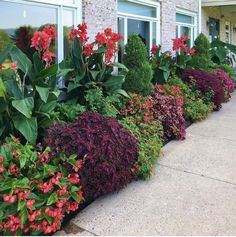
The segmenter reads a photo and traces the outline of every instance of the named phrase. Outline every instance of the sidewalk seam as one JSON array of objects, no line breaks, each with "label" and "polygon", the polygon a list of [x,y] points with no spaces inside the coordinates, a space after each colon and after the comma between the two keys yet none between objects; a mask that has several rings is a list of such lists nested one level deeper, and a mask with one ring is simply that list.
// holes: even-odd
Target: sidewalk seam
[{"label": "sidewalk seam", "polygon": [[223,180],[216,178],[212,178],[214,177],[207,176],[203,174],[193,172],[185,170],[180,168],[172,167],[171,166],[159,163],[157,163],[157,165],[165,167],[171,169],[182,172],[191,174],[193,175],[202,177],[213,180],[225,183],[235,186],[236,186],[236,183],[228,182],[230,181]]}]

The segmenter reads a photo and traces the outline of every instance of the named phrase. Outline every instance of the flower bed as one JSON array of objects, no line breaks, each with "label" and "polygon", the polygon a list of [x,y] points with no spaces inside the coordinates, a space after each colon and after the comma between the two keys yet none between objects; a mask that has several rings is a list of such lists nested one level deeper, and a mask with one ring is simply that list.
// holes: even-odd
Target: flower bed
[{"label": "flower bed", "polygon": [[[229,66],[211,64],[209,50],[201,46],[201,42],[208,46],[207,38],[201,35],[192,49],[188,49],[186,36],[174,39],[172,51],[162,52],[161,47],[154,45],[151,51],[150,61],[147,60],[147,49],[137,35],[131,36],[126,48],[125,65],[115,62],[117,43],[122,37],[109,28],[97,34],[93,43],[88,41],[86,24],[82,24],[71,31],[70,38],[71,45],[69,53],[59,67],[55,62],[54,52],[56,31],[53,25],[43,26],[32,37],[30,50],[22,46],[26,54],[14,45],[9,45],[0,55],[0,138],[1,142],[0,151],[0,235],[34,235],[51,234],[59,229],[65,217],[78,210],[80,203],[85,204],[104,194],[122,189],[130,182],[138,178],[146,179],[154,175],[154,166],[161,153],[161,146],[173,139],[185,139],[187,124],[205,119],[212,110],[219,110],[223,102],[228,101],[236,85],[232,79],[233,73]],[[58,96],[57,77],[64,77],[64,95],[63,100]],[[11,62],[7,68],[2,64],[6,58],[11,58]],[[202,64],[201,58],[205,58],[208,66]],[[144,68],[143,72],[139,76],[139,71]],[[64,103],[57,103],[58,98]],[[117,73],[112,69],[118,68]],[[34,55],[27,55],[32,51]]]}]

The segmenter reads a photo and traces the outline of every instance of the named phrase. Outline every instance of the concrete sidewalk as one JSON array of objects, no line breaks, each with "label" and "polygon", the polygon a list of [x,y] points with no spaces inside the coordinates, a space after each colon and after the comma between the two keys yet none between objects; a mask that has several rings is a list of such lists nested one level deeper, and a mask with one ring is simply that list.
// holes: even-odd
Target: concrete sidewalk
[{"label": "concrete sidewalk", "polygon": [[[223,105],[222,110],[211,114],[208,119],[200,123],[194,124],[187,129],[187,139],[184,141],[174,141],[167,144],[163,149],[165,156],[159,160],[157,167],[156,176],[147,181],[140,181],[131,183],[128,187],[117,194],[113,194],[107,195],[97,200],[81,212],[77,217],[73,219],[65,230],[70,235],[76,234],[77,235],[236,235],[236,92],[229,103]],[[63,231],[57,234],[67,234]]]}]

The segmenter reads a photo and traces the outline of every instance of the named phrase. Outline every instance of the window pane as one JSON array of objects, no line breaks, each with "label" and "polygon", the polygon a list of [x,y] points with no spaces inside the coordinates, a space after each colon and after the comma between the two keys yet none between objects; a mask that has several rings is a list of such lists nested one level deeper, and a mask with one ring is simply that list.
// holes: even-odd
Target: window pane
[{"label": "window pane", "polygon": [[155,18],[157,17],[156,13],[156,9],[157,8],[148,6],[135,3],[126,1],[127,0],[120,0],[118,3],[118,11],[121,12],[125,13],[132,14],[149,17],[153,17]]},{"label": "window pane", "polygon": [[74,10],[64,9],[63,12],[63,24],[64,40],[64,58],[69,52],[70,45],[69,36],[70,32],[73,27],[74,29]]},{"label": "window pane", "polygon": [[136,20],[128,19],[128,35],[134,33],[138,34],[147,47],[148,51],[150,48],[150,43],[149,45],[150,39],[150,22],[143,21],[139,20]]},{"label": "window pane", "polygon": [[153,24],[153,33],[152,40],[152,44],[157,44],[157,40],[156,36],[157,32],[157,23],[155,22],[151,23]]},{"label": "window pane", "polygon": [[[120,17],[118,19],[118,33],[123,36],[125,36],[124,27],[124,22],[125,22],[124,18]],[[122,62],[122,56],[124,52],[124,40],[120,40],[118,44],[118,49],[119,47],[118,54],[118,61],[121,62]]]},{"label": "window pane", "polygon": [[[6,19],[1,21],[0,22],[0,31],[3,36],[0,36],[0,38],[5,38],[5,44],[12,40],[19,48],[31,58],[32,58],[32,54],[33,48],[30,48],[32,35],[37,30],[42,30],[45,25],[56,25],[57,17],[57,10],[54,8],[24,4],[13,3],[1,1],[0,4],[0,11],[1,19]],[[55,51],[55,43],[50,50]],[[1,45],[0,43],[0,50],[2,50]]]},{"label": "window pane", "polygon": [[193,17],[190,16],[177,13],[176,16],[176,22],[181,23],[190,24],[194,24]]},{"label": "window pane", "polygon": [[180,37],[179,36],[179,28],[180,27],[176,26],[176,38]]},{"label": "window pane", "polygon": [[191,36],[191,29],[192,28],[188,27],[181,26],[180,29],[180,34],[183,35],[187,36],[188,40],[187,41],[187,46],[190,47],[191,47],[191,39],[192,41]]}]

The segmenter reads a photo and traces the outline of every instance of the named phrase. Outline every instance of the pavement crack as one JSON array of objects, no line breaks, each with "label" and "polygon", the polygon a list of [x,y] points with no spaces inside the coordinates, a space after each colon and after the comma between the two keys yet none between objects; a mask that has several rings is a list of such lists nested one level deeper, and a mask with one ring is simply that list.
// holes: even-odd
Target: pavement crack
[{"label": "pavement crack", "polygon": [[230,142],[236,142],[236,139],[231,139],[223,137],[218,137],[212,136],[202,135],[191,131],[187,131],[188,135],[198,136],[199,137],[210,138],[214,138],[216,140],[224,140]]},{"label": "pavement crack", "polygon": [[236,183],[228,182],[230,181],[223,180],[216,178],[211,177],[206,175],[194,172],[185,170],[180,168],[172,167],[171,166],[159,163],[157,163],[157,165],[161,166],[174,170],[190,174],[198,176],[209,179],[225,183],[235,186],[236,186]]}]

